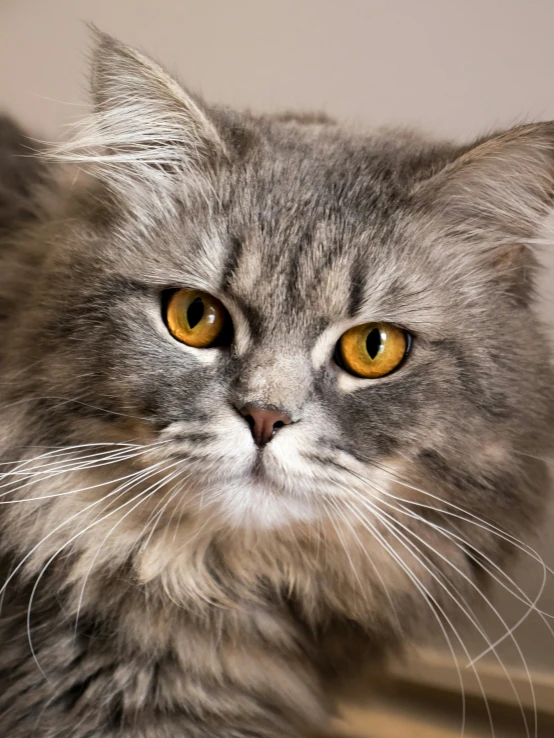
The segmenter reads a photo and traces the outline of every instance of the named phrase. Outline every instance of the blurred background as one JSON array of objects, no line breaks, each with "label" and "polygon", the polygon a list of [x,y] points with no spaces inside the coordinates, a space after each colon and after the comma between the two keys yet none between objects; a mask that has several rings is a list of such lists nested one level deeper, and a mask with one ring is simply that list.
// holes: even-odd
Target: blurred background
[{"label": "blurred background", "polygon": [[[262,111],[297,109],[324,111],[349,124],[368,126],[399,125],[420,128],[438,136],[462,140],[531,120],[554,119],[554,0],[223,0],[0,0],[0,108],[18,117],[37,137],[52,140],[67,136],[67,126],[87,112],[87,22],[92,21],[103,30],[146,51],[209,101]],[[350,730],[364,735],[411,738],[460,735],[461,705],[459,679],[453,657],[438,637],[391,670],[390,680],[380,680],[381,696],[369,697],[369,677],[346,712]],[[521,653],[507,637],[498,649],[499,659],[489,652],[476,666],[483,689],[499,713],[492,716],[499,736],[526,736],[523,718],[517,715],[518,698],[530,710],[535,699],[543,715],[539,738],[554,736],[548,713],[554,711],[554,639],[536,614],[530,616],[514,631]],[[477,678],[464,666],[469,659],[458,644],[457,651],[469,704],[475,704],[466,735],[493,735]],[[554,325],[554,248],[541,254],[546,266],[541,279],[541,312],[552,329]],[[499,590],[492,599],[509,628],[518,624],[525,611],[513,596]],[[543,571],[538,563],[528,564],[520,572],[519,583],[532,599],[541,587]],[[545,523],[537,547],[547,564],[554,565],[553,517]],[[478,616],[493,642],[507,627],[485,606]],[[472,627],[460,630],[472,659],[484,651],[484,640]],[[554,614],[554,587],[549,582],[539,604],[544,611]],[[521,654],[525,657],[534,687],[534,696]]]}]

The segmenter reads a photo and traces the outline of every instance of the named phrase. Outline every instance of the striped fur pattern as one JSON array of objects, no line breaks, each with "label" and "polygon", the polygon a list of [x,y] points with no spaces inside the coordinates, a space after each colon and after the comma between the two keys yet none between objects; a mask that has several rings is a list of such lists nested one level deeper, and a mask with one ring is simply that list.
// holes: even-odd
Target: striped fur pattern
[{"label": "striped fur pattern", "polygon": [[[547,228],[554,183],[554,123],[532,124],[461,147],[401,131],[351,132],[321,116],[260,116],[209,107],[142,54],[96,31],[92,84],[94,111],[74,140],[31,159],[19,156],[25,136],[5,120],[0,125],[0,725],[9,738],[298,738],[327,728],[335,684],[369,662],[377,666],[406,642],[434,629],[451,641],[459,619],[479,621],[473,610],[493,578],[513,587],[505,567],[515,553],[536,557],[525,541],[541,514],[549,488],[544,459],[550,448],[553,411],[553,378],[547,342],[533,306],[534,249],[552,240]],[[412,351],[397,372],[376,381],[352,377],[333,361],[334,347],[345,329],[374,320],[398,324],[413,334]],[[204,290],[222,300],[234,322],[232,348],[194,349],[171,338],[162,318],[163,291],[181,286]],[[292,420],[260,453],[238,408],[249,401],[285,408]]]}]

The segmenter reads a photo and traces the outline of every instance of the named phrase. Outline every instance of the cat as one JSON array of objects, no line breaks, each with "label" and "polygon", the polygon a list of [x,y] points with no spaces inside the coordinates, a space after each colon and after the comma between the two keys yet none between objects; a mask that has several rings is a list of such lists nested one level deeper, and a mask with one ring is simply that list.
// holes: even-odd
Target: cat
[{"label": "cat", "polygon": [[329,730],[335,686],[368,663],[376,665],[428,630],[443,631],[511,559],[542,515],[550,486],[544,459],[551,450],[554,397],[549,345],[534,308],[535,244],[546,241],[554,188],[554,123],[527,124],[462,146],[403,131],[354,132],[321,115],[257,115],[209,106],[143,54],[95,30],[91,115],[72,142],[40,149],[7,119],[0,125],[0,551],[2,558],[0,637],[0,724],[9,738],[244,738],[303,737]]}]

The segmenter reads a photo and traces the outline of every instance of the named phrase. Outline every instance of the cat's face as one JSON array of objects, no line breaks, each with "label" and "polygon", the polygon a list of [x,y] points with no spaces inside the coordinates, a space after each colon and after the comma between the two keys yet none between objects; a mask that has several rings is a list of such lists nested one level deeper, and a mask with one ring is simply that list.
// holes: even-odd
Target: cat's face
[{"label": "cat's face", "polygon": [[[148,153],[147,121],[139,105],[120,111],[128,131],[120,170],[113,150],[87,195],[79,195],[57,230],[50,259],[44,265],[41,281],[20,315],[18,371],[40,357],[42,368],[28,379],[35,395],[46,398],[35,410],[36,427],[56,445],[91,444],[109,441],[150,444],[147,460],[163,459],[181,475],[168,509],[210,509],[227,525],[265,528],[325,518],[341,498],[365,517],[374,500],[442,501],[507,521],[535,508],[541,493],[528,457],[546,448],[552,401],[548,348],[530,307],[529,258],[523,247],[542,213],[536,186],[522,179],[519,194],[509,193],[514,212],[505,212],[506,175],[491,143],[468,153],[398,135],[365,136],[343,132],[335,125],[207,114],[182,93],[179,112],[195,144],[173,132],[153,131],[154,150]],[[370,322],[390,326],[404,336],[405,346],[384,376],[359,377],[341,353],[341,336]],[[215,300],[226,322],[222,339],[203,347],[188,345],[171,331],[167,320],[172,298],[178,290],[195,290]],[[548,133],[523,130],[497,145],[512,148],[515,163],[529,145],[529,171],[536,145],[526,139]],[[117,112],[106,95],[105,136]],[[157,102],[145,76],[144,100]],[[113,75],[105,83],[127,84]],[[264,425],[264,444],[256,435]]]}]

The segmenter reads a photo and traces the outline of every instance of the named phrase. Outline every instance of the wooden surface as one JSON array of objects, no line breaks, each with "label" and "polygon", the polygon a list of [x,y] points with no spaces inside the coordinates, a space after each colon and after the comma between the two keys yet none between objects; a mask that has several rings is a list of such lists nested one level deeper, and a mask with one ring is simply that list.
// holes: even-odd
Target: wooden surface
[{"label": "wooden surface", "polygon": [[[462,703],[461,696],[449,692],[390,681],[377,686],[373,685],[365,695],[363,688],[343,705],[343,719],[337,722],[339,735],[351,738],[462,738]],[[466,703],[466,726],[463,738],[526,738],[527,733],[521,712],[517,708],[490,701],[491,716],[494,727],[493,733],[484,701],[473,697],[468,697]],[[538,719],[538,738],[554,738],[554,716],[539,712]],[[534,738],[534,725],[532,712],[526,710],[525,715],[527,720],[530,738]]]}]

